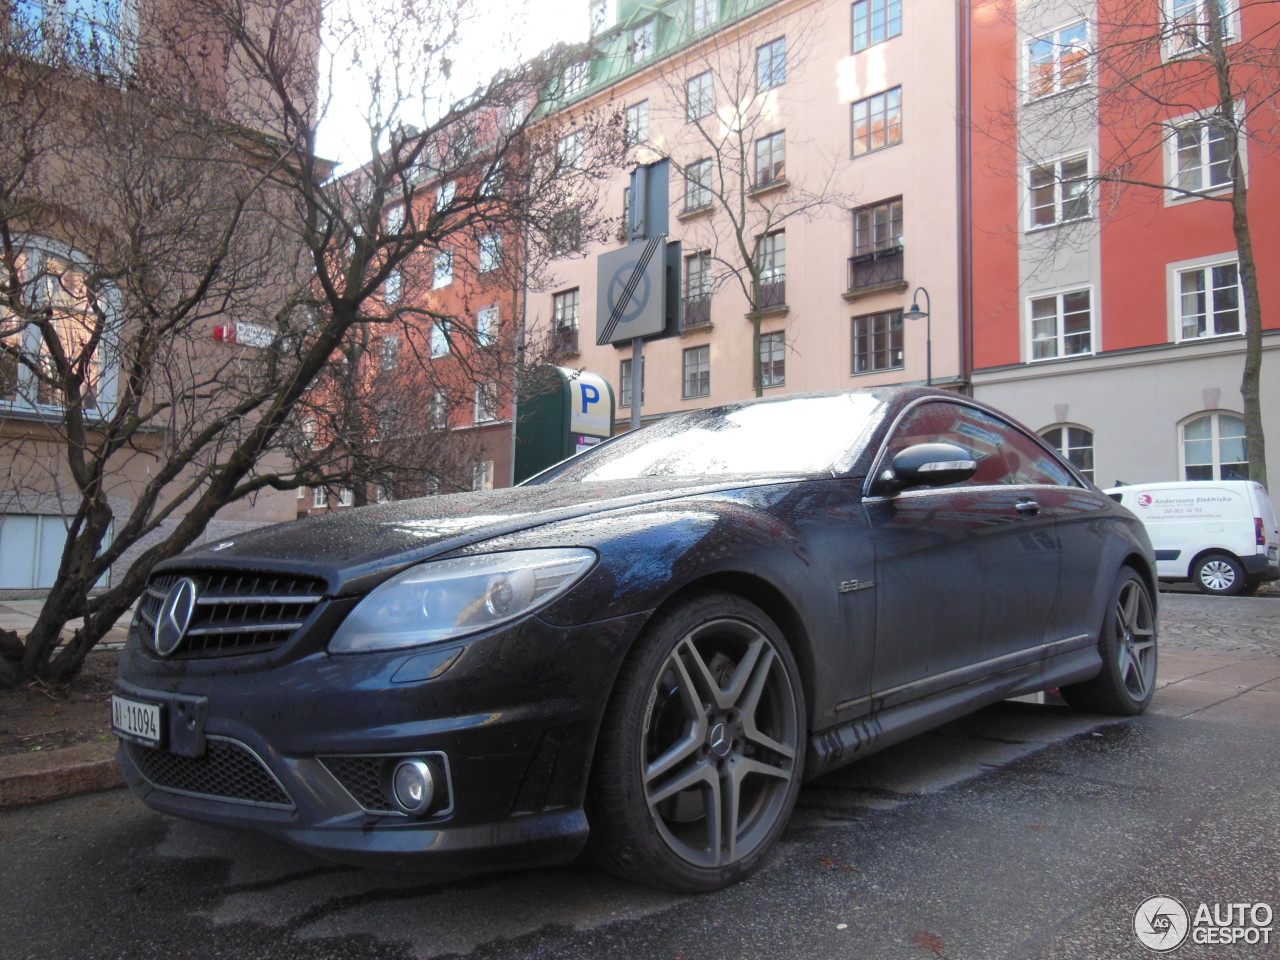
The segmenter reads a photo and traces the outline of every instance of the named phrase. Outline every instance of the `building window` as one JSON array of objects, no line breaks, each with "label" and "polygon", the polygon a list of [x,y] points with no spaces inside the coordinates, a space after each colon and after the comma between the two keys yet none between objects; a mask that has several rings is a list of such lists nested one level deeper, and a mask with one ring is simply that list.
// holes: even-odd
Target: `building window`
[{"label": "building window", "polygon": [[436,211],[444,211],[452,204],[456,196],[457,185],[455,181],[450,180],[442,183],[439,188],[436,200]]},{"label": "building window", "polygon": [[900,143],[902,139],[902,120],[901,87],[895,88],[855,102],[851,105],[852,123],[852,155],[855,157]]},{"label": "building window", "polygon": [[582,246],[582,214],[579,208],[575,207],[558,211],[552,218],[547,233],[547,245],[552,255],[556,257],[566,256],[580,250]]},{"label": "building window", "polygon": [[313,489],[313,497],[312,502],[313,508],[324,508],[328,506],[328,496],[326,488],[322,487],[317,487]]},{"label": "building window", "polygon": [[772,184],[785,179],[785,133],[780,131],[761,138],[755,142],[755,159],[756,169],[755,186],[760,187]]},{"label": "building window", "polygon": [[28,56],[45,62],[68,63],[104,74],[124,73],[131,65],[136,27],[128,0],[17,0],[11,4],[12,24],[21,35],[21,50]]},{"label": "building window", "polygon": [[478,310],[476,316],[476,339],[478,344],[482,346],[490,345],[495,342],[499,319],[499,308],[496,304]]},{"label": "building window", "polygon": [[338,505],[344,507],[351,507],[354,503],[354,493],[350,488],[340,487],[338,497]]},{"label": "building window", "polygon": [[388,334],[383,338],[381,346],[381,366],[383,370],[391,371],[399,367],[400,337],[396,334]]},{"label": "building window", "polygon": [[495,420],[497,416],[497,384],[492,381],[476,385],[475,394],[474,419],[476,423],[486,422]]},{"label": "building window", "polygon": [[17,316],[0,304],[0,330],[10,330],[0,338],[0,405],[37,408],[49,406],[62,407],[70,401],[61,386],[69,369],[84,377],[75,403],[84,411],[105,413],[114,395],[116,365],[103,363],[103,356],[113,342],[119,321],[118,292],[101,281],[96,289],[92,287],[90,264],[54,242],[27,237],[9,268],[0,265],[0,282],[16,287],[16,297],[25,305]]},{"label": "building window", "polygon": [[780,331],[761,335],[759,346],[761,369],[761,386],[766,388],[785,385],[785,340],[784,333]]},{"label": "building window", "polygon": [[852,373],[857,374],[903,368],[903,314],[900,309],[887,312],[860,316],[852,319]]},{"label": "building window", "polygon": [[565,96],[572,96],[585,90],[589,81],[589,61],[579,61],[571,64],[564,68],[562,79],[563,90]]},{"label": "building window", "polygon": [[560,139],[557,144],[557,156],[560,167],[568,169],[578,169],[583,165],[584,155],[584,144],[581,132],[575,131]]},{"label": "building window", "polygon": [[692,23],[694,32],[701,31],[713,25],[718,20],[718,0],[692,0]]},{"label": "building window", "polygon": [[644,100],[630,106],[626,109],[625,118],[625,140],[628,147],[636,146],[645,142],[649,139],[649,108],[648,101]]},{"label": "building window", "polygon": [[1233,165],[1226,134],[1226,121],[1216,114],[1173,125],[1170,147],[1173,154],[1169,182],[1180,191],[1195,192],[1228,187],[1233,181]]},{"label": "building window", "polygon": [[436,321],[431,327],[430,344],[431,358],[436,359],[449,354],[450,350],[450,344],[447,321]]},{"label": "building window", "polygon": [[656,30],[655,21],[650,20],[635,27],[632,32],[631,54],[633,63],[641,63],[653,55],[655,47]]},{"label": "building window", "polygon": [[388,209],[386,219],[386,230],[388,234],[393,235],[399,234],[403,231],[406,220],[405,208],[403,204],[398,204]]},{"label": "building window", "polygon": [[1214,413],[1197,417],[1183,424],[1181,430],[1185,480],[1248,480],[1249,476],[1245,426],[1242,418],[1227,413]]},{"label": "building window", "polygon": [[501,263],[501,236],[495,233],[486,233],[479,236],[478,253],[478,270],[482,273],[496,271]]},{"label": "building window", "polygon": [[433,289],[439,289],[451,284],[453,277],[453,253],[449,251],[437,251],[434,261]]},{"label": "building window", "polygon": [[687,329],[710,324],[710,308],[713,278],[710,251],[701,251],[685,258],[683,305],[681,324],[683,329]]},{"label": "building window", "polygon": [[786,37],[780,37],[762,46],[757,49],[757,87],[760,92],[782,86],[786,81]]},{"label": "building window", "polygon": [[686,171],[685,198],[684,211],[690,211],[699,210],[710,206],[712,199],[712,161],[708,159],[703,159],[690,164]]},{"label": "building window", "polygon": [[1079,155],[1030,168],[1028,174],[1029,204],[1029,228],[1037,228],[1090,217],[1089,163],[1087,155]]},{"label": "building window", "polygon": [[853,52],[857,53],[869,47],[901,34],[902,28],[901,0],[855,0],[852,6],[853,44]]},{"label": "building window", "polygon": [[1224,42],[1233,42],[1240,37],[1238,0],[1162,0],[1164,23],[1164,48],[1166,56],[1173,57],[1209,51],[1211,44],[1211,17],[1215,12],[1219,19]]},{"label": "building window", "polygon": [[[620,371],[619,408],[629,408],[632,404],[632,359],[625,359],[620,362]],[[645,359],[641,358],[640,382],[641,406],[644,402],[645,376]]]},{"label": "building window", "polygon": [[494,489],[494,460],[484,460],[476,463],[473,472],[473,490],[480,491]]},{"label": "building window", "polygon": [[556,352],[576,352],[578,348],[578,339],[580,291],[577,287],[553,295],[553,317]]},{"label": "building window", "polygon": [[1243,296],[1240,288],[1238,264],[1234,261],[1176,271],[1180,340],[1186,340],[1235,334],[1242,330],[1242,312]]},{"label": "building window", "polygon": [[859,256],[901,247],[903,243],[903,204],[901,197],[858,208],[854,210],[854,255]]},{"label": "building window", "polygon": [[1041,437],[1075,467],[1084,478],[1092,482],[1094,478],[1094,437],[1091,431],[1082,427],[1068,426],[1054,426],[1041,432]]},{"label": "building window", "polygon": [[714,114],[714,81],[712,71],[706,71],[689,79],[686,86],[687,98],[687,120],[691,123]]},{"label": "building window", "polygon": [[403,278],[402,273],[398,270],[394,270],[389,273],[384,282],[384,299],[385,303],[392,305],[398,302],[401,298],[403,285]]},{"label": "building window", "polygon": [[443,392],[437,391],[433,393],[429,408],[428,417],[429,426],[435,429],[444,429],[448,424],[448,415],[447,402]]},{"label": "building window", "polygon": [[1037,360],[1085,354],[1093,352],[1091,293],[1086,289],[1033,298],[1029,300],[1030,360]]},{"label": "building window", "polygon": [[482,197],[494,197],[500,194],[505,183],[505,169],[501,161],[497,161],[484,177],[480,185],[479,192]]},{"label": "building window", "polygon": [[686,399],[709,396],[710,390],[710,372],[709,344],[683,350],[683,387],[682,396]]},{"label": "building window", "polygon": [[1027,44],[1027,89],[1029,98],[1037,98],[1082,85],[1088,80],[1088,31],[1086,23],[1079,22],[1031,40]]},{"label": "building window", "polygon": [[780,230],[763,236],[760,240],[758,252],[762,293],[762,307],[766,309],[785,305],[786,255],[786,237],[784,231]]}]

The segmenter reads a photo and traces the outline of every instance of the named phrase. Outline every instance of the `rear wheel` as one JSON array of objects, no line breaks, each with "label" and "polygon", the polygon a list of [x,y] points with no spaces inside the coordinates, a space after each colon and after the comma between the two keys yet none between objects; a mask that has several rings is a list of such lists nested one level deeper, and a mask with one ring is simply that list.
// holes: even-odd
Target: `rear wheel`
[{"label": "rear wheel", "polygon": [[1246,586],[1246,575],[1242,565],[1235,557],[1224,553],[1206,555],[1196,563],[1193,572],[1193,581],[1199,590],[1204,593],[1223,596],[1240,594]]},{"label": "rear wheel", "polygon": [[1150,590],[1146,583],[1133,569],[1125,567],[1120,573],[1099,635],[1099,649],[1103,662],[1103,670],[1094,679],[1061,688],[1062,697],[1073,707],[1081,710],[1129,716],[1140,714],[1148,707],[1154,692],[1157,668],[1157,624]]},{"label": "rear wheel", "polygon": [[782,832],[794,806],[802,774],[805,740],[803,693],[795,660],[774,622],[757,607],[730,594],[698,594],[657,615],[625,663],[601,731],[589,806],[592,854],[603,866],[634,881],[681,892],[707,892],[743,879],[755,869]]}]

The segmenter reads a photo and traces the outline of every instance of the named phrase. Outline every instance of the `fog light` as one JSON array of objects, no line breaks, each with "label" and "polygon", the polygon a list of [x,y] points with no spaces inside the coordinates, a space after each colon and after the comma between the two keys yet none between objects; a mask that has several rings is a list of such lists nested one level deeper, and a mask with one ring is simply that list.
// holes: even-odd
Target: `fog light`
[{"label": "fog light", "polygon": [[394,801],[403,812],[410,816],[422,816],[428,811],[434,798],[435,790],[434,778],[428,764],[420,758],[404,759],[396,765],[392,777],[392,790]]}]

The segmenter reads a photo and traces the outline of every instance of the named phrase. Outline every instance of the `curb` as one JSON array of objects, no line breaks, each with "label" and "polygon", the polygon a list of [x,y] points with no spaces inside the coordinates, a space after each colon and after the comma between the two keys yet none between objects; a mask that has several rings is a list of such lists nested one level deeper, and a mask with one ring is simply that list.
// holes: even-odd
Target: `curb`
[{"label": "curb", "polygon": [[74,796],[119,788],[125,785],[121,771],[114,758],[117,743],[85,744],[48,751],[0,757],[0,811],[42,803]]}]

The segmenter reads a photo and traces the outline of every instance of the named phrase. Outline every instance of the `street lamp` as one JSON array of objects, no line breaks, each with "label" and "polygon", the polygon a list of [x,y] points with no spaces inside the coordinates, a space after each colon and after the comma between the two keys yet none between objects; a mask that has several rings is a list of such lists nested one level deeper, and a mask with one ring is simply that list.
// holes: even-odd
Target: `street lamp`
[{"label": "street lamp", "polygon": [[[931,303],[928,291],[920,285],[913,294],[913,301],[910,308],[904,315],[904,319],[914,321],[922,318],[926,319],[926,351],[927,377],[926,382],[927,386],[932,386],[932,367],[931,350],[932,346],[931,329]],[[925,301],[925,309],[921,310],[918,304],[918,294],[923,294]]]}]

